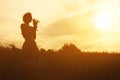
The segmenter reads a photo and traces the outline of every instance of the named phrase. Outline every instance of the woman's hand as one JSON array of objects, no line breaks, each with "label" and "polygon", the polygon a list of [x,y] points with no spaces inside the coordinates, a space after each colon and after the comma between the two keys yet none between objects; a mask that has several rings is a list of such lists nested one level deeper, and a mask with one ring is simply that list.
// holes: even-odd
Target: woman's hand
[{"label": "woman's hand", "polygon": [[38,22],[40,21],[36,19],[33,19],[33,25],[37,27]]}]

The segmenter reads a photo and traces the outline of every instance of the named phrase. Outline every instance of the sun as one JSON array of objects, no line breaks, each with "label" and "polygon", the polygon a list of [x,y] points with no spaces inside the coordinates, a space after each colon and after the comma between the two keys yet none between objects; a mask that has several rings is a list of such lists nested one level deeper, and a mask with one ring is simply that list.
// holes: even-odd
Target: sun
[{"label": "sun", "polygon": [[112,19],[112,15],[109,13],[104,12],[99,14],[95,17],[94,22],[95,20],[95,27],[99,29],[105,30],[109,30],[111,21]]}]

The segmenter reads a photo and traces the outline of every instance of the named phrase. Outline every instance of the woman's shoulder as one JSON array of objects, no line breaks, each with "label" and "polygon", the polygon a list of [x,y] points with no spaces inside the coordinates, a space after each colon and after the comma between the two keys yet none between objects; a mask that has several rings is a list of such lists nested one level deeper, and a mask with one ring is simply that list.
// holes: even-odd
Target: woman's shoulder
[{"label": "woman's shoulder", "polygon": [[25,28],[26,24],[22,23],[24,24],[21,24],[21,28]]},{"label": "woman's shoulder", "polygon": [[23,31],[26,27],[25,28],[26,25],[25,24],[21,24],[21,26],[20,26]]},{"label": "woman's shoulder", "polygon": [[22,22],[21,27],[22,27],[26,24],[24,24]]},{"label": "woman's shoulder", "polygon": [[21,27],[26,25],[23,23],[22,22]]}]

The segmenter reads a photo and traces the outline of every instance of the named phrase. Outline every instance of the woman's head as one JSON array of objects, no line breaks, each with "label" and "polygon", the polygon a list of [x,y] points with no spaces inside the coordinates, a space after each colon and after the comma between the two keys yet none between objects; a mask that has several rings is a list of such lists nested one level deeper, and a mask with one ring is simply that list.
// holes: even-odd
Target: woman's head
[{"label": "woman's head", "polygon": [[28,12],[24,14],[23,17],[23,21],[26,23],[28,23],[32,21],[32,14],[29,12]]}]

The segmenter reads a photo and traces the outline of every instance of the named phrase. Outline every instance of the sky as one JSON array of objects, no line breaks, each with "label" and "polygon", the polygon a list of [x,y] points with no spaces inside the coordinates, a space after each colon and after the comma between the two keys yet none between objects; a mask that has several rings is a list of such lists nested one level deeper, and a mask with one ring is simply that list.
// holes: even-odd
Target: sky
[{"label": "sky", "polygon": [[120,39],[119,34],[120,36],[120,23],[119,25],[120,17],[120,4],[119,6],[120,1],[118,0],[0,0],[0,45],[7,46],[10,44],[13,44],[19,48],[21,48],[24,41],[24,40],[21,34],[20,26],[23,22],[22,19],[23,15],[27,12],[31,12],[33,17],[33,18],[37,18],[40,22],[38,25],[36,42],[40,49],[41,48],[50,49],[54,49],[56,50],[60,48],[65,44],[68,43],[72,43],[76,45],[79,48],[84,51],[109,51],[120,52],[120,42],[119,44]]}]

